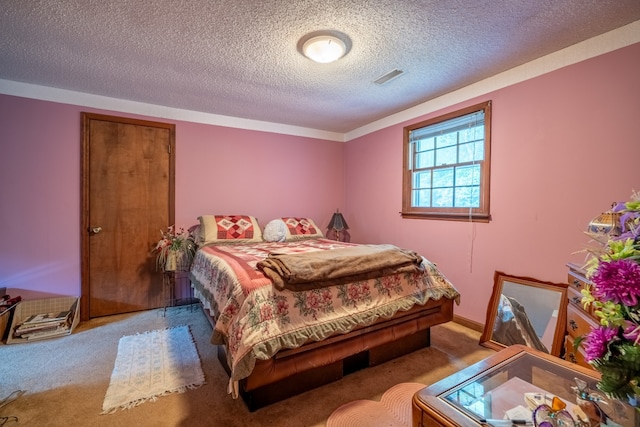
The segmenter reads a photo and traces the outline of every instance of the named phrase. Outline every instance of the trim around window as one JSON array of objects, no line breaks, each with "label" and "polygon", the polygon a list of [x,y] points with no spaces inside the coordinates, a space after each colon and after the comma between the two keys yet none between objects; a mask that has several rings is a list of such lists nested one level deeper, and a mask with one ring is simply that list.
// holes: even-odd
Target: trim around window
[{"label": "trim around window", "polygon": [[461,221],[489,222],[491,218],[489,208],[491,127],[491,101],[475,105],[409,126],[404,127],[403,156],[403,206],[401,214],[403,218],[431,219]]}]

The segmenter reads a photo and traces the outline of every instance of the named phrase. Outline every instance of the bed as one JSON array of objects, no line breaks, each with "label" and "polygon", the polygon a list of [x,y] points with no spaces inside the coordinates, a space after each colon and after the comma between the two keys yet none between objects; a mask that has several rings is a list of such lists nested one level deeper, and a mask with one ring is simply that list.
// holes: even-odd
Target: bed
[{"label": "bed", "polygon": [[[249,237],[241,226],[235,228],[232,239],[203,238],[191,266],[190,277],[194,293],[210,316],[213,328],[212,343],[218,346],[218,357],[229,375],[228,392],[234,397],[241,396],[251,411],[338,379],[344,375],[367,366],[375,365],[430,344],[429,327],[453,319],[453,302],[459,302],[459,293],[434,264],[414,252],[387,245],[361,245],[325,239],[312,220],[302,218],[278,218],[280,233],[267,233],[273,221],[268,223],[263,236],[254,217],[245,217],[244,224],[256,232]],[[211,220],[217,230],[214,237],[224,236],[237,219],[220,226],[220,219]],[[377,272],[364,267],[374,254],[385,263]],[[397,265],[389,266],[387,260],[397,257]],[[357,264],[352,275],[350,265]],[[344,265],[348,266],[349,273],[344,273]]]}]

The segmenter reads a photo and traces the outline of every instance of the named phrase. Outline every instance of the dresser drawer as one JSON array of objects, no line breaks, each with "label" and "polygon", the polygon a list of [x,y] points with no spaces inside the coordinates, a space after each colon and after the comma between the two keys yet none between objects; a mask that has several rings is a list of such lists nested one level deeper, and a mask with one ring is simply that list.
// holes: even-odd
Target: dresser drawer
[{"label": "dresser drawer", "polygon": [[567,306],[567,331],[570,336],[574,338],[583,336],[590,332],[592,327],[597,327],[598,323],[585,312],[570,302]]},{"label": "dresser drawer", "polygon": [[582,301],[583,295],[576,290],[572,288],[567,288],[567,295],[569,304],[574,306],[574,308],[578,309],[587,313],[591,315],[591,317],[595,318],[595,315],[593,313],[593,308],[592,304],[587,304],[586,309]]},{"label": "dresser drawer", "polygon": [[575,271],[571,270],[568,274],[568,282],[569,286],[568,289],[573,289],[578,291],[579,293],[582,289],[586,289],[591,283],[582,275]]},{"label": "dresser drawer", "polygon": [[570,304],[571,304],[579,308],[583,308],[582,301],[582,295],[580,292],[573,288],[569,287],[567,290],[567,296]]},{"label": "dresser drawer", "polygon": [[586,367],[593,368],[585,359],[584,349],[581,344],[576,350],[574,347],[574,338],[568,335],[565,338],[565,345],[564,360]]}]

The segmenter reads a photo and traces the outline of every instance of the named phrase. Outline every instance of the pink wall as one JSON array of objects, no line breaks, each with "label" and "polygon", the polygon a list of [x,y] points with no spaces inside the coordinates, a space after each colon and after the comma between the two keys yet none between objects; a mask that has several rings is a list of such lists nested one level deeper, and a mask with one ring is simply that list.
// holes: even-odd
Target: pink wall
[{"label": "pink wall", "polygon": [[314,218],[320,227],[328,225],[332,213],[343,206],[344,186],[343,143],[293,136],[188,123],[179,123],[176,132],[177,147],[176,168],[176,222],[190,224],[200,215],[207,213],[245,213],[257,216],[263,226],[271,219],[283,216],[302,216]]},{"label": "pink wall", "polygon": [[2,241],[0,245],[0,287],[80,295],[80,112],[85,111],[176,123],[176,225],[187,227],[197,222],[197,216],[204,214],[248,214],[257,216],[263,226],[271,219],[282,216],[306,216],[316,219],[320,226],[325,227],[335,209],[343,207],[344,193],[343,143],[185,122],[157,119],[10,96],[0,95],[0,125],[2,129],[0,165],[0,218]]},{"label": "pink wall", "polygon": [[[402,125],[393,126],[349,142],[343,143],[185,122],[176,122],[176,224],[188,226],[202,213],[245,213],[257,216],[263,225],[270,219],[285,215],[311,216],[324,227],[337,207],[345,213],[354,241],[369,243],[387,242],[414,249],[436,262],[462,293],[462,304],[455,309],[458,315],[483,323],[495,270],[557,282],[566,281],[566,261],[580,261],[583,256],[574,254],[588,242],[583,232],[589,220],[609,207],[612,201],[626,199],[633,189],[640,190],[640,143],[636,134],[640,107],[640,43],[410,121],[416,121],[488,99],[493,101],[491,204],[493,220],[487,224],[402,219],[398,213],[401,207],[402,153]],[[0,95],[1,154],[0,159],[0,218],[2,241],[0,248],[0,286],[73,294],[80,293],[80,111],[135,117],[131,115]]]},{"label": "pink wall", "polygon": [[[423,117],[367,135],[346,144],[346,213],[352,233],[363,241],[373,243],[389,242],[418,251],[437,264],[463,295],[455,314],[481,323],[485,321],[487,304],[493,287],[493,274],[497,270],[513,275],[533,277],[541,280],[564,283],[567,279],[565,263],[583,261],[583,255],[573,253],[584,248],[589,239],[582,233],[590,219],[609,208],[613,201],[628,199],[633,189],[640,190],[640,142],[637,129],[640,116],[640,43],[535,78]],[[491,212],[493,220],[489,224],[477,223],[402,219],[398,213],[402,205],[402,126],[485,100],[493,100],[491,186]]]},{"label": "pink wall", "polygon": [[0,181],[1,190],[0,223],[2,242],[0,246],[0,287],[17,288],[56,292],[63,294],[78,294],[80,279],[79,265],[80,249],[79,245],[80,211],[79,203],[80,191],[80,116],[75,107],[34,101],[0,95],[0,126],[1,130]]}]

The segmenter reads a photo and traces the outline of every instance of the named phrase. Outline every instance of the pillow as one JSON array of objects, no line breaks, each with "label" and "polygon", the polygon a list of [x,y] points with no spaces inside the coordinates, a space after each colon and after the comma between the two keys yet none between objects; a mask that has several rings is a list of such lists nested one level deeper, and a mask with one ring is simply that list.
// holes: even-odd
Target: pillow
[{"label": "pillow", "polygon": [[252,216],[240,215],[204,215],[197,218],[200,220],[200,231],[203,244],[214,243],[237,243],[262,242],[262,232],[256,218]]},{"label": "pillow", "polygon": [[283,217],[282,220],[286,225],[287,229],[285,240],[288,241],[316,238],[322,238],[324,236],[321,230],[312,219],[301,217]]},{"label": "pillow", "polygon": [[267,223],[263,231],[263,239],[268,242],[284,242],[287,236],[287,226],[282,219],[275,219]]},{"label": "pillow", "polygon": [[192,237],[196,245],[200,245],[203,241],[203,237],[201,232],[201,228],[200,224],[198,224],[190,227],[188,230],[189,233]]}]

